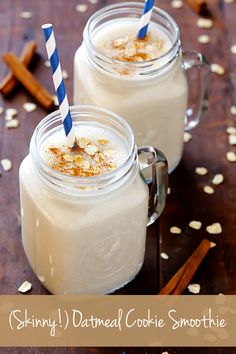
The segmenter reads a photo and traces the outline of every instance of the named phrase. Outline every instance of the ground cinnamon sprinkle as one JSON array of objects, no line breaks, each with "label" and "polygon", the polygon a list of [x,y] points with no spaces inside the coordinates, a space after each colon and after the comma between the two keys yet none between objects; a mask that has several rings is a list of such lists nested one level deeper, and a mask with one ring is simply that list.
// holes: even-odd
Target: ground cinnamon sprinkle
[{"label": "ground cinnamon sprinkle", "polygon": [[164,41],[160,38],[154,38],[151,33],[148,33],[144,39],[137,38],[136,33],[131,33],[122,38],[117,38],[106,42],[101,49],[105,54],[109,54],[109,56],[116,60],[127,62],[142,62],[151,60],[159,57],[168,50],[165,48]]},{"label": "ground cinnamon sprinkle", "polygon": [[73,176],[84,177],[89,177],[103,174],[108,172],[112,170],[117,167],[114,162],[114,158],[117,152],[111,149],[110,142],[106,139],[100,139],[96,141],[91,141],[86,138],[78,138],[78,143],[75,147],[71,148],[64,146],[60,148],[54,146],[50,146],[46,152],[48,152],[50,156],[49,163],[50,167],[59,172],[65,174]]}]

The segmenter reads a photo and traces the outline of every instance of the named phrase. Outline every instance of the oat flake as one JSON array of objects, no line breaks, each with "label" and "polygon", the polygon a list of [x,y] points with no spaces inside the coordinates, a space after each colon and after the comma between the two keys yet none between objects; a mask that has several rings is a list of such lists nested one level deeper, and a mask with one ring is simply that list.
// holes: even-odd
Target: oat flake
[{"label": "oat flake", "polygon": [[226,153],[226,157],[229,162],[236,162],[236,154],[234,152],[230,151]]},{"label": "oat flake", "polygon": [[214,242],[210,242],[210,248],[212,248],[216,247],[216,243]]},{"label": "oat flake", "polygon": [[167,190],[167,195],[170,195],[171,193],[171,188],[169,186]]},{"label": "oat flake", "polygon": [[210,195],[215,193],[214,189],[210,186],[206,185],[207,186],[204,186],[203,190],[206,194],[210,194]]},{"label": "oat flake", "polygon": [[8,129],[13,129],[18,127],[19,125],[19,120],[17,119],[13,119],[7,120],[6,118],[6,124],[5,124]]},{"label": "oat flake", "polygon": [[187,288],[188,288],[189,292],[193,293],[194,294],[199,294],[200,292],[200,285],[198,284],[189,284]]},{"label": "oat flake", "polygon": [[49,68],[51,65],[50,66],[50,62],[51,61],[47,60],[44,62],[44,66]]},{"label": "oat flake", "polygon": [[8,159],[2,159],[1,162],[2,168],[3,166],[4,171],[10,171],[12,167],[12,162]]},{"label": "oat flake", "polygon": [[184,134],[184,139],[183,137],[184,142],[188,142],[192,140],[192,135],[190,133],[186,132]]},{"label": "oat flake", "polygon": [[208,44],[210,41],[210,37],[207,35],[202,35],[198,36],[198,42],[202,44]]},{"label": "oat flake", "polygon": [[22,284],[18,289],[19,292],[24,293],[25,293],[32,289],[32,284],[30,282],[26,281],[22,283]]},{"label": "oat flake", "polygon": [[6,116],[12,116],[13,117],[17,115],[18,113],[17,109],[13,108],[9,108],[7,109],[6,110]]},{"label": "oat flake", "polygon": [[171,6],[176,9],[178,9],[182,7],[183,7],[183,1],[181,0],[174,0],[171,2]]},{"label": "oat flake", "polygon": [[199,221],[192,221],[189,223],[189,227],[193,228],[193,229],[197,230],[201,229],[202,223]]},{"label": "oat flake", "polygon": [[216,74],[222,76],[220,75],[224,75],[225,71],[223,67],[224,66],[222,66],[219,64],[214,63],[210,65],[211,69],[211,73],[212,72]]},{"label": "oat flake", "polygon": [[229,135],[230,134],[236,135],[236,128],[231,126],[229,127],[227,127],[226,131]]},{"label": "oat flake", "polygon": [[218,234],[222,233],[222,228],[220,223],[214,223],[206,227],[206,231],[210,234]]},{"label": "oat flake", "polygon": [[59,102],[57,96],[55,95],[53,95],[53,99],[54,103],[55,106],[59,106]]},{"label": "oat flake", "polygon": [[169,256],[165,253],[163,252],[160,254],[161,258],[162,258],[166,260],[170,259],[169,258]]},{"label": "oat flake", "polygon": [[214,185],[218,185],[222,183],[223,183],[224,179],[224,176],[221,174],[216,174],[213,179],[212,182]]},{"label": "oat flake", "polygon": [[86,4],[80,4],[76,5],[76,11],[82,13],[86,12],[88,9],[88,5]]},{"label": "oat flake", "polygon": [[232,45],[230,49],[232,54],[236,54],[236,44]]},{"label": "oat flake", "polygon": [[24,19],[30,19],[32,16],[32,12],[28,11],[24,11],[20,12],[20,17]]},{"label": "oat flake", "polygon": [[203,18],[199,18],[197,21],[197,26],[200,28],[204,28],[208,29],[213,27],[213,21],[211,19]]},{"label": "oat flake", "polygon": [[234,134],[230,134],[229,137],[229,144],[232,145],[236,145],[236,135]]},{"label": "oat flake", "polygon": [[26,112],[32,112],[36,110],[37,106],[35,103],[27,102],[23,104],[23,107]]},{"label": "oat flake", "polygon": [[208,169],[204,167],[196,167],[195,172],[196,174],[201,175],[202,175],[202,176],[207,174],[208,173]]},{"label": "oat flake", "polygon": [[66,80],[70,77],[69,76],[66,70],[64,68],[62,71],[62,76],[64,80]]},{"label": "oat flake", "polygon": [[231,106],[230,111],[232,115],[236,115],[236,106]]},{"label": "oat flake", "polygon": [[175,226],[174,226],[170,228],[170,232],[173,234],[181,234],[182,230],[179,228]]}]

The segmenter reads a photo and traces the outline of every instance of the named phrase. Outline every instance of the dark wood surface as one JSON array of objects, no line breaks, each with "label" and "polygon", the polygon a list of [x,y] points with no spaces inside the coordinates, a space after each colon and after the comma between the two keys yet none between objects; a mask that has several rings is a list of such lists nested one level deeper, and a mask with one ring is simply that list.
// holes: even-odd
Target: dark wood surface
[{"label": "dark wood surface", "polygon": [[[158,4],[175,18],[181,29],[184,48],[202,51],[208,58],[210,62],[222,64],[227,72],[224,76],[211,75],[211,87],[209,111],[200,124],[192,133],[194,139],[185,145],[182,162],[170,177],[171,192],[165,210],[158,223],[149,228],[147,238],[147,248],[144,267],[135,280],[118,293],[123,294],[156,294],[159,287],[164,285],[197,246],[202,238],[206,237],[217,243],[216,247],[210,251],[192,281],[201,284],[201,294],[236,294],[236,165],[227,161],[224,154],[231,149],[236,152],[236,148],[228,145],[226,130],[227,125],[235,125],[234,117],[230,113],[230,106],[236,103],[236,55],[231,54],[229,48],[236,40],[236,3],[229,4],[216,0],[209,1],[217,19],[215,26],[209,30],[199,29],[195,24],[198,17],[186,4],[182,9],[172,9],[169,0],[159,0]],[[43,38],[40,27],[43,23],[53,22],[62,65],[69,72],[69,78],[66,82],[70,101],[72,103],[73,71],[73,56],[82,39],[82,32],[88,18],[99,8],[115,1],[99,1],[97,5],[89,4],[88,11],[82,14],[75,11],[75,5],[79,3],[87,3],[87,0],[55,0],[34,1],[28,0],[9,0],[0,2],[0,54],[10,50],[19,55],[26,40],[35,39],[38,46],[38,59],[32,68],[34,75],[50,92],[54,94],[50,70],[42,64],[47,59]],[[33,273],[25,257],[21,243],[19,210],[18,170],[21,160],[27,155],[30,138],[36,125],[47,113],[39,107],[32,113],[23,112],[22,103],[33,100],[22,87],[8,100],[0,99],[0,107],[16,107],[19,111],[20,128],[9,130],[5,128],[4,115],[0,115],[0,159],[9,158],[13,161],[13,169],[9,172],[2,172],[0,183],[0,294],[17,294],[17,288],[25,279],[33,283],[31,294],[48,294]],[[215,354],[236,353],[234,348],[203,349],[165,348],[160,349],[138,348],[101,349],[45,348],[32,349],[28,348],[20,349],[0,349],[1,353],[63,353],[72,354],[99,353],[128,354],[161,353],[166,350],[171,354],[180,354],[197,353]],[[223,184],[216,187],[215,195],[206,195],[201,188],[210,181],[214,174],[219,172],[223,173],[225,180]],[[223,229],[223,234],[209,237],[204,228],[214,222],[221,222]],[[209,34],[211,39],[210,44],[204,45],[197,43],[197,36],[204,33]],[[191,230],[188,226],[190,220],[200,220],[203,224],[202,230],[198,231]],[[198,166],[206,166],[209,170],[209,175],[201,177],[195,174],[194,169]],[[169,228],[174,225],[179,226],[183,230],[182,235],[170,235]],[[33,17],[27,20],[19,18],[19,12],[28,10],[33,12]],[[0,66],[0,80],[6,74],[7,68],[2,62]],[[159,257],[159,252],[165,252],[170,256],[169,260],[164,260]]]}]

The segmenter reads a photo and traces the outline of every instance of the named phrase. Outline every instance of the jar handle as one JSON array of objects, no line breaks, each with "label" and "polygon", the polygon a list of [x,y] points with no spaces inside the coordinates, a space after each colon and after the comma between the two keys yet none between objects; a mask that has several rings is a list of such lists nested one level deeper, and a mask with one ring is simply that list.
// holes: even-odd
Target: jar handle
[{"label": "jar handle", "polygon": [[191,129],[198,125],[201,117],[204,114],[208,107],[208,85],[210,69],[208,62],[205,56],[198,52],[194,51],[189,51],[187,50],[182,52],[183,57],[183,61],[182,66],[185,71],[195,68],[197,70],[191,70],[192,75],[187,75],[188,80],[190,89],[189,100],[189,106],[186,112],[185,127],[186,131]]},{"label": "jar handle", "polygon": [[[147,226],[152,225],[161,214],[164,208],[166,201],[168,185],[168,163],[163,153],[155,148],[151,146],[144,146],[142,147],[138,147],[138,157],[140,169],[141,171],[148,167],[152,166],[152,179],[151,184],[149,184],[150,189],[149,196],[148,219]],[[146,184],[147,182],[143,174],[141,174]]]}]

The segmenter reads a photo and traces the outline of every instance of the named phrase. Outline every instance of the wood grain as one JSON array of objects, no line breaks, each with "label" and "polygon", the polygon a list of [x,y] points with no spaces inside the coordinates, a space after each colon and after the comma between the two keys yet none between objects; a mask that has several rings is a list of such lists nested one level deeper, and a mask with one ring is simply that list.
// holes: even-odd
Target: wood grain
[{"label": "wood grain", "polygon": [[[212,29],[206,30],[196,27],[197,15],[186,5],[181,9],[173,9],[170,5],[170,0],[159,0],[158,4],[172,15],[180,26],[184,48],[202,51],[208,57],[210,62],[222,64],[226,70],[225,76],[211,75],[211,89],[209,110],[199,126],[192,132],[193,138],[185,147],[182,162],[170,177],[171,192],[164,212],[158,223],[148,229],[146,254],[144,266],[137,278],[118,293],[123,294],[156,294],[159,288],[165,284],[185,261],[197,246],[202,238],[209,238],[205,229],[207,225],[217,221],[222,224],[223,234],[215,236],[210,236],[210,240],[216,242],[217,246],[211,249],[191,282],[201,284],[201,294],[236,293],[236,219],[235,215],[236,181],[236,165],[228,162],[224,154],[230,149],[236,152],[235,147],[229,147],[225,130],[228,125],[235,125],[235,118],[230,113],[230,106],[236,103],[236,57],[231,54],[229,48],[236,39],[236,2],[228,5],[219,0],[211,0],[211,9],[220,17]],[[39,1],[23,0],[0,1],[0,55],[7,51],[12,51],[19,56],[26,40],[32,39],[36,41],[41,59],[34,68],[34,75],[50,93],[54,94],[50,69],[46,68],[43,63],[47,59],[44,41],[40,27],[44,23],[53,22],[62,66],[69,74],[69,78],[66,82],[70,102],[72,102],[73,74],[73,54],[82,41],[82,31],[88,19],[96,9],[116,1],[99,0],[98,5],[89,4],[88,12],[81,14],[75,11],[75,5],[87,0],[54,1],[50,0]],[[31,281],[33,285],[32,294],[48,294],[33,273],[25,257],[21,242],[19,215],[18,169],[21,161],[27,155],[31,135],[36,125],[47,114],[41,107],[29,114],[22,109],[22,104],[33,99],[23,90],[18,90],[16,94],[7,100],[0,99],[0,106],[18,108],[19,112],[20,128],[13,130],[7,130],[4,125],[4,118],[0,115],[0,158],[10,158],[13,162],[13,169],[9,172],[3,172],[0,178],[0,294],[17,294],[17,288],[25,280]],[[103,348],[99,349],[85,348],[6,348],[0,350],[4,354],[10,353],[17,354],[29,353],[52,354],[83,354],[87,353],[108,354],[152,354],[166,351],[170,354],[190,354],[188,348]],[[219,172],[223,173],[226,179],[222,185],[215,187],[215,194],[210,196],[203,193],[202,188],[211,181],[214,174]],[[219,348],[211,349],[191,348],[191,354],[235,354],[235,348]],[[204,224],[201,232],[189,228],[188,223],[192,220],[200,220]],[[210,34],[211,42],[207,45],[198,44],[197,36],[202,34]],[[197,176],[194,172],[196,166],[206,166],[210,172],[205,176]],[[169,228],[175,225],[183,229],[182,235],[170,235]],[[20,18],[19,13],[26,10],[34,13],[31,19],[25,20]],[[7,67],[2,63],[0,67],[0,80],[7,74]],[[169,256],[169,260],[164,260],[159,257],[160,252],[166,252]]]}]

